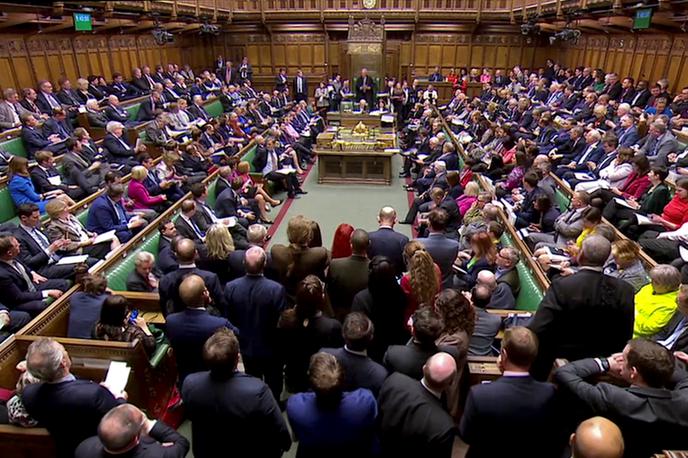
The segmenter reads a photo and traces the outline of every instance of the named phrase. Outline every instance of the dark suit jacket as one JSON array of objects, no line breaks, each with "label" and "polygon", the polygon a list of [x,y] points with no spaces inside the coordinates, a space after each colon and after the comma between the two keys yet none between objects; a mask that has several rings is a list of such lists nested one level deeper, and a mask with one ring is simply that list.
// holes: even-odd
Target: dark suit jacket
[{"label": "dark suit jacket", "polygon": [[324,348],[320,350],[335,356],[344,369],[344,391],[352,391],[361,388],[369,389],[376,398],[384,382],[388,375],[388,371],[380,364],[374,361],[370,357],[351,352],[344,347],[338,348]]},{"label": "dark suit jacket", "polygon": [[137,121],[149,121],[155,119],[155,112],[158,110],[163,110],[163,102],[156,103],[151,99],[141,102],[140,108],[137,117]]},{"label": "dark suit jacket", "polygon": [[[141,435],[139,444],[124,455],[130,458],[184,458],[190,449],[190,443],[186,438],[170,427],[158,420],[148,435]],[[82,442],[77,449],[75,454],[75,458],[106,458],[114,456],[107,452],[100,440],[97,436],[93,436]]]},{"label": "dark suit jacket", "polygon": [[515,266],[513,268],[505,272],[495,271],[496,278],[498,283],[503,283],[507,284],[510,288],[513,294],[514,298],[516,298],[520,291],[520,280],[518,270]]},{"label": "dark suit jacket", "polygon": [[128,274],[126,283],[127,291],[142,292],[155,292],[156,289],[150,287],[149,282],[144,278],[135,270],[133,270]]},{"label": "dark suit jacket", "polygon": [[325,281],[325,270],[329,263],[329,254],[326,248],[321,247],[309,248],[303,251],[294,264],[290,275],[288,275],[288,268],[293,256],[293,250],[291,247],[278,244],[272,246],[271,251],[274,266],[279,275],[279,282],[286,287],[288,295],[294,295],[299,282],[307,276],[311,274],[317,275],[321,280]]},{"label": "dark suit jacket", "polygon": [[194,119],[200,118],[206,121],[210,119],[211,118],[207,111],[206,111],[204,107],[194,104],[193,104],[188,108],[188,112],[192,115]]},{"label": "dark suit jacket", "polygon": [[163,274],[170,273],[178,268],[178,261],[175,254],[172,252],[171,247],[168,242],[168,245],[164,248],[159,251],[157,259],[157,264]]},{"label": "dark suit jacket", "polygon": [[56,134],[63,139],[67,138],[69,136],[73,133],[73,129],[71,125],[68,121],[58,121],[54,118],[51,117],[46,120],[43,125],[43,133],[46,138],[51,135]]},{"label": "dark suit jacket", "polygon": [[148,80],[144,77],[139,78],[134,78],[131,82],[134,87],[140,91],[144,93],[149,93],[151,90]]},{"label": "dark suit jacket", "polygon": [[453,271],[452,267],[457,255],[459,247],[458,241],[449,238],[443,234],[435,233],[430,233],[428,237],[417,239],[422,243],[437,265],[439,266],[442,273],[442,286],[445,288],[450,286]]},{"label": "dark suit jacket", "polygon": [[198,275],[202,277],[213,301],[216,308],[221,311],[227,310],[221,286],[218,277],[215,273],[210,272],[196,268],[181,267],[176,270],[164,275],[159,282],[159,290],[161,310],[164,314],[176,312],[180,312],[184,307],[179,296],[179,287],[184,277],[190,274]]},{"label": "dark suit jacket", "polygon": [[424,456],[436,458],[450,458],[455,435],[457,431],[452,418],[443,407],[441,401],[423,387],[420,382],[400,373],[394,373],[389,376],[383,385],[378,398],[380,430],[380,438],[384,457],[399,457]]},{"label": "dark suit jacket", "polygon": [[[557,407],[556,390],[553,384],[535,381],[531,376],[519,377],[502,377],[491,383],[475,385],[471,388],[461,420],[459,432],[462,439],[470,446],[466,458],[487,458],[508,456],[521,457],[529,456],[536,457],[558,456],[557,443],[556,438],[561,439],[557,426]],[[539,432],[537,441],[523,441],[528,434],[535,427]],[[494,434],[496,430],[500,432],[498,441]]]},{"label": "dark suit jacket", "polygon": [[30,175],[36,192],[41,194],[55,190],[61,190],[65,191],[69,188],[63,184],[61,185],[53,185],[49,180],[50,177],[61,177],[59,171],[54,167],[46,171],[40,167],[36,166],[31,169]]},{"label": "dark suit jacket", "polygon": [[271,358],[277,349],[277,324],[281,312],[286,306],[286,295],[284,287],[278,283],[261,275],[247,275],[229,282],[225,287],[224,293],[226,302],[229,306],[228,315],[232,322],[242,330],[239,338],[242,355],[248,358]]},{"label": "dark suit jacket", "polygon": [[124,123],[129,120],[129,115],[127,111],[120,107],[116,108],[110,105],[104,108],[104,113],[107,119]]},{"label": "dark suit jacket", "polygon": [[[47,265],[49,261],[49,257],[42,248],[26,230],[23,227],[19,226],[13,231],[13,234],[20,243],[21,249],[18,257],[21,262],[33,270],[39,270]],[[42,232],[45,234],[42,229],[38,229]]]},{"label": "dark suit jacket", "polygon": [[423,376],[423,367],[429,358],[433,355],[439,352],[445,352],[450,354],[457,360],[457,367],[460,361],[465,361],[465,355],[459,355],[456,347],[442,345],[438,347],[435,345],[424,347],[412,339],[407,345],[392,345],[388,348],[383,360],[384,365],[390,373],[397,372],[404,374],[416,380],[420,380]]},{"label": "dark suit jacket", "polygon": [[225,327],[233,331],[238,335],[238,331],[226,318],[213,316],[203,309],[185,309],[184,311],[167,315],[166,320],[166,334],[174,350],[178,368],[180,386],[183,382],[185,377],[192,373],[206,370],[202,355],[203,346],[208,338],[217,330]]},{"label": "dark suit jacket", "polygon": [[623,433],[625,445],[625,458],[644,458],[665,450],[685,450],[688,446],[688,436],[684,433],[688,427],[688,379],[684,370],[677,371],[680,380],[673,391],[667,389],[633,386],[624,388],[606,383],[591,384],[584,379],[601,372],[596,362],[592,359],[585,359],[570,363],[558,369],[555,373],[556,382],[568,392],[573,394],[587,406],[586,418],[593,415],[602,415],[616,423]]},{"label": "dark suit jacket", "polygon": [[96,434],[98,425],[102,417],[110,410],[125,401],[115,399],[113,395],[105,388],[94,382],[82,380],[77,380],[50,384],[42,383],[27,385],[22,396],[23,403],[31,416],[50,432],[56,444],[58,458],[73,458],[76,447],[84,440]]},{"label": "dark suit jacket", "polygon": [[295,76],[292,83],[293,83],[293,90],[292,95],[293,93],[295,98],[297,94],[298,95],[309,97],[308,96],[308,82],[306,77],[305,76],[301,77],[302,79],[302,91],[298,92],[297,89],[297,80],[298,76]]},{"label": "dark suit jacket", "polygon": [[546,293],[536,313],[528,327],[537,334],[540,343],[538,356],[530,372],[537,378],[544,380],[550,371],[555,358],[566,358],[571,360],[612,354],[621,350],[632,336],[634,319],[634,289],[628,282],[605,275],[600,272],[585,268],[573,275],[555,279]]},{"label": "dark suit jacket", "polygon": [[371,259],[375,256],[380,255],[386,256],[393,261],[397,269],[398,274],[402,273],[406,270],[403,258],[403,250],[405,246],[409,241],[408,237],[387,227],[382,227],[377,230],[369,233],[369,238],[370,242],[368,250],[368,254]]},{"label": "dark suit jacket", "polygon": [[62,89],[55,94],[59,102],[64,105],[71,106],[76,106],[80,105],[79,99],[74,90]]},{"label": "dark suit jacket", "polygon": [[216,379],[208,371],[189,375],[183,384],[182,393],[186,414],[192,423],[193,455],[197,458],[213,458],[226,455],[228,443],[231,443],[231,455],[239,457],[250,456],[270,458],[280,458],[283,451],[290,449],[291,441],[289,432],[279,407],[267,386],[260,380],[243,373],[236,372],[227,379]]},{"label": "dark suit jacket", "polygon": [[333,308],[337,317],[343,319],[350,310],[353,299],[356,294],[368,286],[368,277],[369,273],[368,269],[369,261],[367,257],[353,255],[349,257],[332,260],[328,271],[327,286],[327,291]]},{"label": "dark suit jacket", "polygon": [[[120,242],[126,242],[131,238],[132,234],[128,228],[127,224],[120,224],[120,220],[117,213],[109,199],[106,195],[102,195],[94,201],[88,213],[86,228],[88,231],[95,232],[99,234],[107,232],[111,230],[115,230]],[[118,204],[128,217],[129,216],[124,209],[120,202]]]},{"label": "dark suit jacket", "polygon": [[[18,306],[33,301],[39,301],[43,299],[41,291],[30,292],[27,284],[23,277],[12,267],[3,262],[0,262],[0,290],[6,295],[2,302],[9,307]],[[26,264],[25,267],[30,279],[32,270]]]},{"label": "dark suit jacket", "polygon": [[199,236],[196,233],[189,223],[185,220],[181,218],[177,218],[175,222],[175,226],[177,230],[178,235],[188,238],[194,241],[198,244],[203,242]]},{"label": "dark suit jacket", "polygon": [[[652,337],[652,341],[661,341],[666,339],[672,335],[685,316],[680,311],[676,311],[672,318],[670,320],[664,327],[664,328]],[[673,352],[679,351],[688,352],[688,327],[684,327],[683,331],[680,334],[669,350]]]},{"label": "dark suit jacket", "polygon": [[[134,158],[135,153],[134,149],[130,144],[128,150],[114,135],[107,133],[103,140],[103,148],[108,151],[114,161],[120,163],[125,163]],[[128,144],[124,135],[121,139]]]},{"label": "dark suit jacket", "polygon": [[29,128],[25,126],[22,129],[21,136],[23,141],[30,156],[33,157],[33,154],[37,151],[43,149],[47,146],[51,145],[51,143],[42,132],[37,128]]},{"label": "dark suit jacket", "polygon": [[239,195],[232,188],[227,188],[216,198],[215,209],[218,218],[223,218],[237,216],[237,212],[240,206]]}]

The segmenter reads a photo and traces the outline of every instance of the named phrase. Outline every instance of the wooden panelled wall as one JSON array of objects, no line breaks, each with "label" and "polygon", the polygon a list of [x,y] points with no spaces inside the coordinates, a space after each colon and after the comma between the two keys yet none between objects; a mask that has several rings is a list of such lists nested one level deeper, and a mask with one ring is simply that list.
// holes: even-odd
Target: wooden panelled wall
[{"label": "wooden panelled wall", "polygon": [[636,79],[646,79],[652,82],[664,77],[668,78],[670,82],[670,89],[675,93],[681,88],[688,85],[688,67],[686,63],[688,59],[688,38],[683,35],[651,35],[591,35],[583,36],[576,44],[563,48],[558,57],[566,66],[584,65],[616,72],[622,77],[630,76]]},{"label": "wooden panelled wall", "polygon": [[183,63],[185,55],[193,54],[192,50],[201,46],[197,39],[186,37],[180,38],[174,43],[163,46],[156,45],[151,35],[103,35],[77,36],[46,34],[26,38],[18,35],[0,35],[0,86],[4,88],[11,87],[16,88],[35,87],[38,80],[47,79],[55,82],[63,75],[74,81],[78,76],[103,75],[110,82],[113,72],[120,72],[128,79],[131,75],[132,68],[146,64],[153,66],[159,63]]}]

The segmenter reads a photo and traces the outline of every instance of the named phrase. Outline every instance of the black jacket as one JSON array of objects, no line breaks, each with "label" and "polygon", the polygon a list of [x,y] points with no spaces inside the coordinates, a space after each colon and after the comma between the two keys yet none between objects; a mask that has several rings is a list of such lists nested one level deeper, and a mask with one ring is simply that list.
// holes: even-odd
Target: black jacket
[{"label": "black jacket", "polygon": [[[190,443],[186,438],[170,427],[158,420],[148,435],[142,435],[139,444],[133,449],[127,452],[125,456],[132,458],[184,458],[190,449]],[[77,458],[107,458],[113,456],[106,452],[104,447],[100,440],[96,435],[87,439],[79,445],[74,456]]]}]

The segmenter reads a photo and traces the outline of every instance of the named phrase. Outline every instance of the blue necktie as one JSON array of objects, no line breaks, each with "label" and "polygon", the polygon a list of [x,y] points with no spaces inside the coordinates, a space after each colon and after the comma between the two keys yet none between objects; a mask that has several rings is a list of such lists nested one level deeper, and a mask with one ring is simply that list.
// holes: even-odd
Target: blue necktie
[{"label": "blue necktie", "polygon": [[191,219],[189,219],[189,221],[194,231],[201,239],[204,237],[204,233],[199,229],[195,222]]}]

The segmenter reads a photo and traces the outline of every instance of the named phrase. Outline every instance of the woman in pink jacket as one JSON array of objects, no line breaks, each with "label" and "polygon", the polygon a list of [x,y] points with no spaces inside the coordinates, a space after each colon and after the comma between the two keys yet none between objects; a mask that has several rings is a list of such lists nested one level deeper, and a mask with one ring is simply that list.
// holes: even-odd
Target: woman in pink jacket
[{"label": "woman in pink jacket", "polygon": [[131,172],[131,179],[128,188],[128,196],[133,203],[133,210],[153,210],[160,214],[168,207],[167,196],[163,194],[155,196],[151,196],[143,182],[147,178],[148,172],[146,168],[142,166],[135,166]]}]

